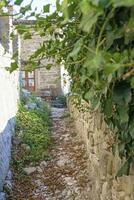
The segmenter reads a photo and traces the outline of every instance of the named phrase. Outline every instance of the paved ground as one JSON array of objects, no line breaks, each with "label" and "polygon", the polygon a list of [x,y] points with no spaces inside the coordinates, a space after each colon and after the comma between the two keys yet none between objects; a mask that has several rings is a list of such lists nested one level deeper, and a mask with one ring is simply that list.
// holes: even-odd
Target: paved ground
[{"label": "paved ground", "polygon": [[90,182],[87,170],[87,158],[84,145],[78,138],[73,125],[73,120],[69,118],[63,109],[52,108],[52,115],[53,123],[52,136],[54,144],[52,148],[50,153],[51,157],[51,160],[46,162],[46,161],[41,162],[36,168],[36,171],[31,175],[29,175],[29,185],[25,185],[24,181],[24,191],[21,186],[15,185],[16,189],[16,199],[14,196],[13,200],[55,200],[92,200],[89,198],[90,194]]}]

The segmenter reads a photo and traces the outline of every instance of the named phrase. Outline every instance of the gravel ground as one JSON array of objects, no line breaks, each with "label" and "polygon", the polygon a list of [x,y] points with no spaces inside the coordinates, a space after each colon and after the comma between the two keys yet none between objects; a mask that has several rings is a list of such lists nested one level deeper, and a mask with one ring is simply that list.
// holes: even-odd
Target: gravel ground
[{"label": "gravel ground", "polygon": [[35,169],[29,175],[29,182],[25,183],[18,184],[17,182],[14,182],[14,186],[15,190],[13,200],[73,200],[91,200],[90,195],[90,185],[91,185],[88,174],[87,165],[87,157],[84,144],[79,140],[74,128],[73,124],[73,120],[69,117],[64,109],[52,108],[52,116],[53,122],[52,133],[53,145],[50,152],[51,158],[49,161],[44,161],[38,164]]}]

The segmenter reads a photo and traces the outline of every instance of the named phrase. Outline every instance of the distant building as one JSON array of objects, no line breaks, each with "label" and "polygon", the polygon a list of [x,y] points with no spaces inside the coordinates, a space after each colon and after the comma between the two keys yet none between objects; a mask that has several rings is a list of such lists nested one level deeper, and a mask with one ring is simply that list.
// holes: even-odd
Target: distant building
[{"label": "distant building", "polygon": [[[39,47],[43,42],[45,40],[42,38],[34,32],[33,31],[32,39],[28,39],[24,40],[22,36],[20,36],[20,57],[22,80],[22,87],[26,89],[31,92],[33,92],[41,96],[42,96],[50,92],[52,96],[56,96],[55,97],[61,94],[62,93],[61,84],[61,68],[55,64],[53,60],[49,60],[45,59],[41,61],[41,63],[36,67],[39,68],[31,72],[29,72],[25,71],[24,68],[27,63],[28,59]],[[36,22],[33,20],[21,20],[17,21],[14,21],[14,25],[20,24],[24,24],[28,26],[32,29],[31,26]],[[49,70],[48,70],[44,67],[49,63],[53,63],[55,65]]]}]

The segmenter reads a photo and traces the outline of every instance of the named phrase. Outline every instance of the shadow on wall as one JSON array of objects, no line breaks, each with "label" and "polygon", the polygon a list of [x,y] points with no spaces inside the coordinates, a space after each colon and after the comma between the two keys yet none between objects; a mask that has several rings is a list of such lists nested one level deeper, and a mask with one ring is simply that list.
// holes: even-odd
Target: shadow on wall
[{"label": "shadow on wall", "polygon": [[15,131],[15,117],[14,117],[10,119],[9,119],[3,131],[1,132],[0,133],[0,192],[4,191],[3,190],[3,188],[5,181],[7,175],[9,170],[9,165],[11,157],[11,151],[12,141],[12,137]]}]

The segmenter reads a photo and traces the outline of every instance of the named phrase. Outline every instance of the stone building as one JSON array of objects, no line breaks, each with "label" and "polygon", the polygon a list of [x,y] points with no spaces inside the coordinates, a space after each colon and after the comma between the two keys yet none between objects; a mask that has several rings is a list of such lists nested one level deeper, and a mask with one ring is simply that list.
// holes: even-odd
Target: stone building
[{"label": "stone building", "polygon": [[[19,84],[19,73],[20,72],[16,71],[10,74],[10,73],[11,72],[7,71],[6,67],[10,67],[10,65],[13,60],[12,61],[13,49],[13,42],[11,41],[9,36],[12,31],[12,18],[7,16],[2,17],[1,15],[0,20],[0,199],[4,199],[5,194],[3,192],[3,187],[5,183],[6,178],[9,173],[9,166],[11,154],[11,143],[13,132],[14,134],[15,117],[17,110],[17,106],[19,98],[19,90],[18,92]],[[9,7],[9,8],[10,13],[13,9]]]},{"label": "stone building", "polygon": [[[22,36],[21,35],[20,44],[20,52],[21,56],[20,58],[21,62],[22,78],[22,85],[24,88],[41,96],[45,95],[45,93],[50,92],[52,96],[57,96],[61,94],[61,68],[55,64],[56,65],[49,70],[48,70],[44,67],[49,63],[53,62],[54,64],[54,61],[45,59],[40,62],[42,63],[38,65],[36,70],[29,72],[25,71],[24,68],[27,62],[29,57],[39,48],[42,43],[43,43],[44,39],[40,37],[37,33],[33,32],[32,35],[32,37],[33,38],[24,40]],[[32,31],[32,26],[35,22],[35,20],[20,20],[18,21],[14,21],[14,25],[23,24],[28,26],[30,27]]]}]

